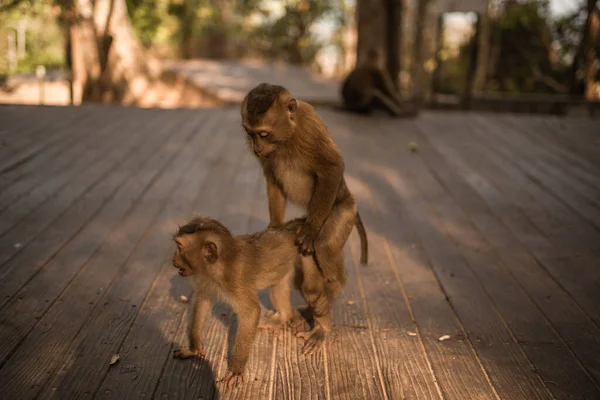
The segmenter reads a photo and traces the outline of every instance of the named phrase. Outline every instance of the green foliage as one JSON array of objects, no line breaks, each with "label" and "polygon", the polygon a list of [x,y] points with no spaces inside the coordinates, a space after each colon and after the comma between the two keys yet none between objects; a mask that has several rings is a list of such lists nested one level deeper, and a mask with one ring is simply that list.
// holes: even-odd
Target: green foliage
[{"label": "green foliage", "polygon": [[[499,12],[490,19],[491,31],[491,57],[489,61],[486,89],[495,91],[519,93],[555,93],[567,89],[567,63],[565,57],[561,57],[560,52],[571,52],[569,44],[564,48],[556,46],[554,33],[556,26],[550,15],[549,0],[504,0],[499,8]],[[474,45],[474,38],[461,45],[459,58],[454,65],[455,72],[464,78],[471,52]],[[572,31],[567,32],[563,26],[564,35],[573,35]]]},{"label": "green foliage", "polygon": [[[42,65],[49,69],[58,69],[64,67],[64,35],[57,22],[56,18],[57,10],[52,0],[41,0],[35,1],[23,0],[19,2],[13,2],[11,7],[0,14],[0,74],[15,73],[33,73],[38,65]],[[18,23],[25,23],[26,28],[25,55],[18,58],[15,70],[9,71],[8,50],[8,38],[15,34]]]},{"label": "green foliage", "polygon": [[134,31],[143,46],[150,47],[156,37],[161,25],[164,21],[164,17],[167,5],[165,1],[157,0],[126,0],[128,11]]},{"label": "green foliage", "polygon": [[269,19],[266,13],[267,19],[265,23],[257,28],[252,37],[254,45],[265,55],[271,58],[281,59],[290,63],[307,65],[314,61],[317,53],[324,45],[316,36],[313,29],[316,23],[326,17],[331,17],[336,9],[333,5],[338,2],[323,0],[289,0],[285,2],[283,14],[279,18]]}]

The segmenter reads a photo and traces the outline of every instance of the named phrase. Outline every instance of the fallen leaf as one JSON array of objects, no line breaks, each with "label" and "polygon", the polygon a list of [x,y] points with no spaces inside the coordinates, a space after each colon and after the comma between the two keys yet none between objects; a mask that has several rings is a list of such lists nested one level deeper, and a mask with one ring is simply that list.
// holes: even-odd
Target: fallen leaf
[{"label": "fallen leaf", "polygon": [[112,356],[110,361],[110,365],[114,365],[115,364],[119,361],[120,357],[120,355],[118,354],[116,354]]},{"label": "fallen leaf", "polygon": [[415,332],[409,331],[406,333],[410,336],[417,336],[417,334]]},{"label": "fallen leaf", "polygon": [[441,336],[438,340],[440,341],[444,341],[447,340],[451,338],[450,335],[445,335]]},{"label": "fallen leaf", "polygon": [[187,297],[183,295],[181,295],[180,298],[181,303],[187,303],[189,301]]},{"label": "fallen leaf", "polygon": [[18,249],[22,247],[22,244],[21,243],[17,243],[13,246],[17,249]]},{"label": "fallen leaf", "polygon": [[355,302],[351,300],[352,301],[348,301],[347,304],[349,305],[353,305]]},{"label": "fallen leaf", "polygon": [[418,150],[418,144],[415,142],[410,142],[408,145],[410,151],[415,152],[419,151]]}]

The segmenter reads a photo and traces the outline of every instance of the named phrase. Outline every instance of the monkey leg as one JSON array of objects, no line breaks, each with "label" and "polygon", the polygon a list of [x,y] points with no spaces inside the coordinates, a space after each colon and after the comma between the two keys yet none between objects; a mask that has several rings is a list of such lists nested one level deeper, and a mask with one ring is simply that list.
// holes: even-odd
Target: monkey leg
[{"label": "monkey leg", "polygon": [[350,196],[348,199],[335,205],[322,227],[315,241],[315,255],[318,265],[324,276],[326,281],[339,281],[344,287],[346,280],[346,273],[344,265],[343,249],[356,222],[357,207],[353,199]]},{"label": "monkey leg", "polygon": [[259,324],[259,328],[273,330],[276,334],[283,327],[289,323],[301,318],[298,312],[292,307],[291,296],[290,275],[294,272],[292,271],[277,284],[272,286],[269,291],[269,295],[271,302],[275,308],[275,312],[270,312],[266,314],[264,319]]},{"label": "monkey leg", "polygon": [[258,330],[258,325],[260,318],[260,308],[258,298],[255,293],[254,296],[250,297],[251,301],[236,307],[236,311],[238,318],[238,329],[232,353],[229,364],[229,368],[225,376],[218,381],[230,387],[233,387],[244,382],[243,373]]},{"label": "monkey leg", "polygon": [[329,315],[331,306],[331,302],[328,296],[328,292],[327,285],[323,276],[317,265],[316,260],[313,256],[302,257],[302,269],[303,279],[301,287],[301,292],[308,305],[308,310],[313,320],[312,329],[298,332],[296,336],[306,341],[301,352],[305,355],[320,351],[325,341],[330,330]]},{"label": "monkey leg", "polygon": [[388,96],[384,93],[376,89],[373,89],[373,98],[374,106],[379,107],[377,108],[382,108],[386,111],[393,116],[402,116],[404,113],[400,106],[396,103],[392,97]]}]

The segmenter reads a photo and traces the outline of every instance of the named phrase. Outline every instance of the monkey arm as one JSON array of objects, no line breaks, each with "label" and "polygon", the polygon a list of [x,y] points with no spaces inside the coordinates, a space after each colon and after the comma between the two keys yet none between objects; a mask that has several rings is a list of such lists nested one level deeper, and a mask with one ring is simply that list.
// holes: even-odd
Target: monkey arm
[{"label": "monkey arm", "polygon": [[315,185],[312,197],[308,205],[306,221],[297,236],[296,243],[300,246],[300,250],[304,255],[311,254],[314,250],[314,241],[319,233],[326,219],[332,211],[338,192],[341,183],[343,179],[344,167],[344,162],[340,159],[329,168],[319,168],[323,172],[318,172],[315,181]]},{"label": "monkey arm", "polygon": [[257,333],[260,316],[260,307],[257,294],[255,292],[244,296],[248,298],[239,301],[241,307],[236,307],[236,311],[238,318],[238,330],[229,365],[229,370],[234,374],[239,375],[243,373]]},{"label": "monkey arm", "polygon": [[285,212],[286,204],[286,198],[282,190],[271,175],[267,174],[266,178],[267,188],[268,203],[270,220],[270,225],[268,226],[274,227],[282,225],[284,221]]},{"label": "monkey arm", "polygon": [[188,336],[191,350],[198,350],[204,353],[203,342],[203,329],[206,318],[211,309],[211,301],[208,299],[199,295],[195,295],[192,311],[188,328]]},{"label": "monkey arm", "polygon": [[205,320],[211,308],[211,301],[207,298],[201,296],[196,293],[195,292],[192,310],[188,326],[188,333],[189,347],[187,348],[183,347],[174,351],[173,354],[174,358],[184,359],[192,357],[205,357],[205,351],[202,338],[203,337],[202,332]]}]

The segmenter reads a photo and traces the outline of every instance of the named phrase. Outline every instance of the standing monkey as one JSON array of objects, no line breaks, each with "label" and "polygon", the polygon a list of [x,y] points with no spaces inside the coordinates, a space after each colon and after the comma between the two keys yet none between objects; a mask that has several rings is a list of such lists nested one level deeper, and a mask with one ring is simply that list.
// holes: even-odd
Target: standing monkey
[{"label": "standing monkey", "polygon": [[280,226],[283,222],[287,200],[307,209],[306,221],[297,232],[297,244],[302,255],[314,254],[320,270],[318,274],[310,274],[304,277],[301,290],[315,321],[312,331],[297,334],[306,340],[303,352],[310,352],[320,349],[330,328],[329,316],[332,304],[339,295],[346,282],[346,272],[344,266],[343,248],[354,226],[358,229],[361,241],[361,263],[366,264],[368,256],[367,237],[354,200],[344,180],[344,161],[341,153],[329,134],[324,123],[310,104],[295,99],[284,87],[262,83],[250,91],[244,99],[241,111],[243,126],[247,134],[247,140],[261,164],[266,180],[270,220],[270,226]]},{"label": "standing monkey", "polygon": [[297,311],[292,308],[290,288],[292,275],[297,286],[303,286],[303,280],[319,273],[314,257],[302,257],[295,244],[296,232],[303,225],[304,219],[295,219],[279,227],[252,234],[233,236],[227,228],[218,221],[208,218],[196,218],[180,228],[174,237],[177,246],[173,258],[173,265],[183,277],[192,277],[194,290],[188,331],[189,347],[174,350],[174,358],[205,357],[202,331],[207,315],[211,311],[213,299],[219,298],[231,305],[238,318],[238,328],[227,374],[221,379],[230,387],[244,382],[243,374],[259,325],[260,311],[258,290],[268,287],[270,299],[276,311],[261,324],[266,328],[277,328],[301,319]]},{"label": "standing monkey", "polygon": [[387,72],[380,66],[381,62],[379,52],[375,50],[370,50],[367,54],[366,61],[357,66],[346,78],[343,83],[341,91],[344,107],[348,111],[359,113],[368,113],[377,108],[387,111],[390,115],[399,117],[404,116],[416,116],[418,113],[418,109],[403,102],[397,89]]}]

